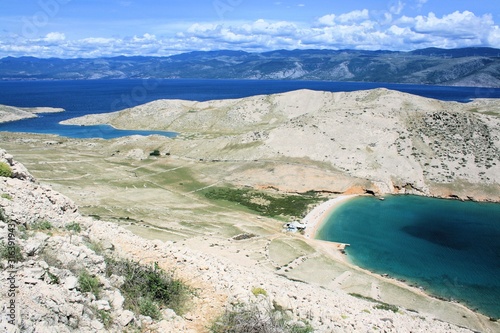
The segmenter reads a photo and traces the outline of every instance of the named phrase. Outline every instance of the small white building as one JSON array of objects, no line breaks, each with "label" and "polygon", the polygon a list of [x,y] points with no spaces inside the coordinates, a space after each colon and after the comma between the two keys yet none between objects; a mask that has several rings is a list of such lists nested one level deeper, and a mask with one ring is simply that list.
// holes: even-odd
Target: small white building
[{"label": "small white building", "polygon": [[286,223],[284,226],[285,230],[289,232],[295,232],[306,229],[306,225],[297,221],[293,221],[295,222]]}]

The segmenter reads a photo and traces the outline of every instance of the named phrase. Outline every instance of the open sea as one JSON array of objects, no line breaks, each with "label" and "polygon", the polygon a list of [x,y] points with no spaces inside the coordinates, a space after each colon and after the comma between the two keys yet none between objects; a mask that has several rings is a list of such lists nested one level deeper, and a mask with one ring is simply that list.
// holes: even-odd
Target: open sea
[{"label": "open sea", "polygon": [[[350,243],[347,253],[353,263],[370,270],[408,280],[439,296],[458,300],[492,317],[500,317],[500,204],[484,204],[434,199],[410,196],[393,196],[383,201],[362,197],[346,202],[335,211],[319,233],[319,238],[332,241]],[[70,126],[58,125],[60,121],[92,113],[103,113],[115,111],[160,99],[181,99],[199,101],[236,98],[306,89],[336,92],[363,90],[381,87],[443,100],[465,102],[475,98],[500,98],[500,89],[390,84],[311,81],[214,80],[182,79],[146,80],[127,79],[121,80],[43,81],[0,81],[0,104],[22,107],[53,107],[64,108],[67,112],[43,114],[36,118],[0,124],[0,131],[52,134],[76,138],[99,138],[108,139],[135,134],[144,135],[157,134],[175,137],[176,133],[151,131],[121,131],[108,126]]]}]

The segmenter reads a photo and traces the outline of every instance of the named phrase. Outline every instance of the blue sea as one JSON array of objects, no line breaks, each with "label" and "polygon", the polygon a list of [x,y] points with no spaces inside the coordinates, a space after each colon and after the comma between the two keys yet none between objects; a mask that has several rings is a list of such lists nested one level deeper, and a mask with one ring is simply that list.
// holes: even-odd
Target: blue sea
[{"label": "blue sea", "polygon": [[430,294],[458,301],[491,317],[500,318],[500,204],[490,203],[465,202],[416,196],[401,195],[387,197],[382,201],[374,197],[357,197],[342,204],[334,210],[317,234],[318,239],[351,244],[346,249],[347,256],[354,264],[381,274],[388,274],[396,278],[407,280],[413,284],[423,287]]},{"label": "blue sea", "polygon": [[67,112],[51,114],[44,114],[39,117],[0,125],[0,131],[24,132],[52,134],[76,138],[100,137],[106,139],[135,134],[160,134],[174,137],[175,133],[140,131],[122,131],[106,126],[68,126],[58,125],[60,121],[92,113],[106,113],[135,106],[159,99],[181,99],[199,101],[239,98],[263,94],[279,93],[301,89],[321,90],[334,92],[364,90],[382,87],[432,98],[465,102],[478,97],[500,98],[500,89],[391,84],[314,81],[245,80],[161,79],[126,79],[120,80],[23,81],[0,81],[0,104],[22,107],[35,107],[39,106],[64,108]]},{"label": "blue sea", "polygon": [[[368,269],[413,281],[435,294],[459,300],[491,316],[500,317],[500,244],[499,205],[491,205],[444,201],[432,201],[432,199],[408,196],[388,198],[383,202],[369,198],[359,198],[343,205],[332,215],[331,219],[320,232],[320,237],[328,240],[350,243],[347,253],[353,262]],[[465,102],[475,98],[500,98],[500,89],[411,85],[309,81],[216,80],[170,79],[128,80],[37,81],[0,81],[0,104],[22,107],[53,107],[64,108],[66,112],[41,115],[36,118],[0,124],[0,131],[42,133],[77,138],[99,138],[108,139],[135,134],[144,135],[157,134],[175,137],[176,133],[144,131],[121,131],[108,126],[70,126],[58,125],[60,121],[92,113],[106,113],[131,107],[159,99],[181,99],[199,101],[218,99],[229,99],[306,89],[336,92],[364,90],[382,87],[441,100]]]}]

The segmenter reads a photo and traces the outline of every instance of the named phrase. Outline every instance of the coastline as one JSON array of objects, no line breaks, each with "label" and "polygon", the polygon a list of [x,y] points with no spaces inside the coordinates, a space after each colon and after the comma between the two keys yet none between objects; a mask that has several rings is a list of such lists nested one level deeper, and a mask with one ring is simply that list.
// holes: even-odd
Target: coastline
[{"label": "coastline", "polygon": [[36,114],[49,113],[54,113],[65,112],[66,110],[62,108],[46,107],[17,107],[5,105],[0,105],[0,124],[17,121],[25,119],[33,118],[37,118],[39,116]]},{"label": "coastline", "polygon": [[317,206],[302,219],[302,223],[306,225],[304,236],[309,239],[314,239],[318,230],[323,224],[328,215],[341,203],[358,196],[360,196],[356,194],[350,195],[341,195],[335,198],[329,200]]},{"label": "coastline", "polygon": [[[323,225],[330,214],[342,203],[352,198],[360,196],[360,194],[355,194],[351,195],[341,195],[335,198],[329,200],[317,206],[307,214],[301,222],[307,225],[303,236],[317,243],[326,253],[355,269],[363,272],[369,276],[375,277],[390,284],[404,288],[429,299],[441,301],[458,306],[468,311],[471,311],[476,316],[482,316],[492,318],[496,318],[490,316],[486,313],[479,310],[472,305],[468,304],[466,300],[458,301],[448,297],[439,295],[439,293],[419,287],[418,284],[410,279],[400,279],[389,274],[383,274],[375,272],[357,265],[348,260],[343,251],[346,246],[350,246],[350,244],[321,240],[315,238],[318,231]],[[457,200],[454,198],[444,198],[425,196],[424,197],[448,200]]]}]

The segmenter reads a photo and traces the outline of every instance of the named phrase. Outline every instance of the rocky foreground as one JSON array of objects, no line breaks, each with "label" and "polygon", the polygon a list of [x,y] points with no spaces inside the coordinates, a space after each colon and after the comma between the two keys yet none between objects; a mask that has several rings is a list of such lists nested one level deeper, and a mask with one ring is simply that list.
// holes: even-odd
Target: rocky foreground
[{"label": "rocky foreground", "polygon": [[[284,310],[292,322],[305,320],[318,332],[471,332],[471,330],[439,320],[432,315],[399,308],[394,312],[377,306],[373,301],[356,298],[339,289],[326,289],[310,284],[291,280],[258,267],[246,267],[228,260],[188,249],[177,243],[145,240],[114,224],[81,216],[75,204],[68,198],[37,182],[24,167],[4,151],[0,149],[0,161],[10,166],[12,173],[9,177],[0,177],[0,208],[2,213],[0,225],[0,240],[6,245],[18,246],[23,259],[14,264],[2,257],[0,304],[0,323],[2,331],[13,332],[16,326],[23,332],[115,332],[130,331],[159,332],[204,332],[223,310],[237,304],[255,304],[260,308],[272,307]],[[160,267],[175,274],[195,289],[188,311],[181,316],[168,309],[163,309],[161,321],[153,321],[150,317],[138,316],[123,307],[123,297],[119,292],[120,276],[105,276],[104,254],[127,258],[146,263],[157,262]],[[102,288],[100,296],[82,292],[75,272],[83,269],[97,277]],[[41,221],[49,221],[53,227],[50,231],[31,228]],[[498,325],[484,323],[481,329],[487,332],[494,332]],[[83,228],[79,232],[67,230],[68,224],[79,224]],[[102,318],[110,319],[105,327]],[[255,287],[266,291],[256,293]],[[15,288],[15,298],[11,293]]]}]

